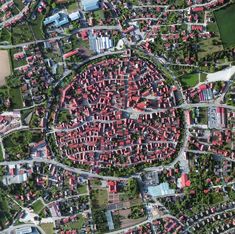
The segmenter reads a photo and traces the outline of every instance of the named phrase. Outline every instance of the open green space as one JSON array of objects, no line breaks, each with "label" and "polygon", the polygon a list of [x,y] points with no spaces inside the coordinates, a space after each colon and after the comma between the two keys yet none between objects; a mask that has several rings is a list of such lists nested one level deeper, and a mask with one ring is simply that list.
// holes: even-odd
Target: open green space
[{"label": "open green space", "polygon": [[95,208],[105,208],[107,204],[108,200],[108,193],[106,189],[95,189],[97,190],[93,190],[91,195],[92,205]]},{"label": "open green space", "polygon": [[11,98],[12,104],[12,108],[22,108],[23,106],[23,102],[21,93],[20,88],[10,88],[9,91],[9,95]]},{"label": "open green space", "polygon": [[190,73],[192,74],[187,74],[180,77],[179,78],[179,79],[181,83],[183,88],[188,88],[193,87],[199,83],[199,74],[197,73]]},{"label": "open green space", "polygon": [[35,213],[39,214],[42,210],[44,207],[43,203],[40,199],[38,200],[32,204],[32,207]]},{"label": "open green space", "polygon": [[3,161],[3,156],[2,147],[0,147],[0,162]]},{"label": "open green space", "polygon": [[80,185],[78,189],[79,194],[83,194],[87,192],[87,186],[85,185]]},{"label": "open green space", "polygon": [[36,20],[32,21],[34,20],[31,21],[30,25],[34,34],[34,35],[37,40],[44,39],[43,25],[43,21],[45,17],[44,15],[38,14],[37,13],[37,17]]},{"label": "open green space", "polygon": [[22,0],[14,0],[14,2],[16,6],[19,10],[21,10],[26,6],[24,5]]},{"label": "open green space", "polygon": [[104,14],[103,10],[97,10],[95,11],[94,12],[94,16],[95,20],[100,21],[100,20],[104,20],[105,18],[104,19]]},{"label": "open green space", "polygon": [[69,0],[71,1],[67,1],[66,7],[69,13],[74,12],[78,10],[78,2],[75,0]]},{"label": "open green space", "polygon": [[54,228],[53,223],[43,223],[39,225],[41,226],[40,227],[43,229],[46,234],[53,234],[54,233],[54,229],[52,228]]},{"label": "open green space", "polygon": [[66,224],[65,223],[64,230],[80,230],[84,224],[85,222],[85,218],[81,215],[79,215],[77,220],[75,221],[70,222]]},{"label": "open green space", "polygon": [[202,82],[206,81],[207,75],[206,73],[201,73],[200,76],[200,82]]},{"label": "open green space", "polygon": [[21,59],[18,60],[14,59],[14,54],[21,52],[22,52],[22,50],[12,49],[11,49],[9,54],[10,54],[12,65],[13,66],[12,69],[14,69],[18,67],[23,66],[27,64],[27,62],[25,58]]},{"label": "open green space", "polygon": [[12,28],[12,41],[13,39],[12,43],[15,44],[25,43],[26,42],[33,41],[34,39],[33,35],[27,23],[23,23],[25,24],[18,24]]},{"label": "open green space", "polygon": [[207,56],[212,54],[223,50],[223,47],[222,42],[220,38],[220,35],[219,30],[216,23],[209,23],[207,26],[208,31],[214,34],[214,36],[210,38],[205,39],[201,39],[199,43],[199,50],[198,55],[199,59],[200,59]]},{"label": "open green space", "polygon": [[26,119],[34,110],[34,108],[29,108],[31,109],[26,109],[21,111],[21,121],[27,125],[28,125],[30,120],[28,122]]},{"label": "open green space", "polygon": [[0,31],[0,42],[7,42],[11,43],[11,33],[8,29],[4,28]]},{"label": "open green space", "polygon": [[18,160],[16,159],[27,157],[29,154],[29,144],[32,142],[36,142],[40,141],[42,137],[40,132],[35,132],[27,130],[23,130],[25,131],[19,131],[13,132],[5,137],[3,140],[3,146],[4,144],[6,154],[9,156],[7,159],[12,160]]},{"label": "open green space", "polygon": [[235,30],[233,30],[234,28],[235,16],[234,11],[235,13],[235,4],[231,4],[224,8],[222,8],[214,12],[214,17],[215,15],[216,20],[219,30],[222,41],[225,48],[230,48],[234,46],[235,46]]}]

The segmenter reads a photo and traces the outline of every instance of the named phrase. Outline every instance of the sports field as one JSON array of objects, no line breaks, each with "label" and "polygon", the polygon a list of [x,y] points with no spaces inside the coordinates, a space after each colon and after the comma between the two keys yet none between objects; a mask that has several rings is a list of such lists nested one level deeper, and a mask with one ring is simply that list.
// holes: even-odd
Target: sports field
[{"label": "sports field", "polygon": [[235,46],[235,32],[234,28],[235,16],[235,4],[233,4],[226,7],[214,12],[214,13],[219,30],[222,41],[225,48],[230,48]]}]

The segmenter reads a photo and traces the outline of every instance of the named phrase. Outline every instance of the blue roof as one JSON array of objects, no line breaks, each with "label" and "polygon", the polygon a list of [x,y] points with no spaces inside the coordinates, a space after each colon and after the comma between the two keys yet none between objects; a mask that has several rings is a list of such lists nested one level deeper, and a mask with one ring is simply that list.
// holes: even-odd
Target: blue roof
[{"label": "blue roof", "polygon": [[171,195],[175,193],[174,189],[170,189],[169,186],[170,185],[166,182],[164,183],[162,183],[156,186],[149,186],[148,189],[148,194],[154,197],[167,195]]},{"label": "blue roof", "polygon": [[105,214],[106,214],[106,218],[108,223],[109,230],[113,230],[114,229],[114,225],[112,217],[112,215],[111,211],[106,211]]},{"label": "blue roof", "polygon": [[57,27],[59,27],[65,24],[69,23],[69,20],[67,15],[61,13],[57,13],[49,17],[47,17],[44,21],[44,25],[49,25],[47,24],[55,23],[53,24]]},{"label": "blue roof", "polygon": [[84,11],[91,11],[99,9],[99,0],[81,0],[82,5],[84,9]]}]

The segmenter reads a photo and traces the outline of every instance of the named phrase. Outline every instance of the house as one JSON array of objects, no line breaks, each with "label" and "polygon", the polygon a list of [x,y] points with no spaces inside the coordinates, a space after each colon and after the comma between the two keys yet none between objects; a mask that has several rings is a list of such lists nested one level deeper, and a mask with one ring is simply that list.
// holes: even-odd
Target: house
[{"label": "house", "polygon": [[109,192],[114,193],[118,192],[117,191],[117,181],[108,181],[108,184]]},{"label": "house", "polygon": [[180,176],[180,180],[181,184],[180,183],[181,187],[181,188],[188,187],[189,187],[191,183],[189,179],[188,181],[188,177],[186,173],[182,173],[181,178]]},{"label": "house", "polygon": [[78,49],[76,49],[74,50],[69,52],[63,55],[64,60],[65,59],[77,54],[78,53]]}]

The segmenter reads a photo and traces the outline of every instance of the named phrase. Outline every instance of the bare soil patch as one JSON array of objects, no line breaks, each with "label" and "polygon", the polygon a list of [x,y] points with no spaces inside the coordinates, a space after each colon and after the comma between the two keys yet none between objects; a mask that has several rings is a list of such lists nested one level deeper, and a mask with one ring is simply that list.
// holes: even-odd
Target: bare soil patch
[{"label": "bare soil patch", "polygon": [[11,71],[10,64],[8,51],[4,50],[0,50],[0,86],[2,86],[6,84],[5,78],[11,74]]}]

